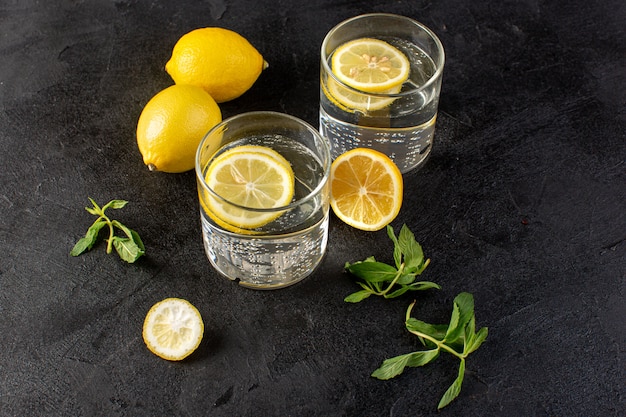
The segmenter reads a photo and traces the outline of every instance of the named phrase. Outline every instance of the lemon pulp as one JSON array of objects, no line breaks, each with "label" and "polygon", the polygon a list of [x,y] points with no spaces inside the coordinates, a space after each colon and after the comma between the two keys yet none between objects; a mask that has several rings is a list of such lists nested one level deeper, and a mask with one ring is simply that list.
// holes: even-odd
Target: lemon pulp
[{"label": "lemon pulp", "polygon": [[405,54],[385,41],[371,38],[360,38],[346,43],[340,46],[334,51],[331,61],[331,70],[340,81],[349,86],[364,92],[377,93],[387,92],[402,85],[409,78],[410,64]]},{"label": "lemon pulp", "polygon": [[375,150],[367,148],[357,148],[344,153],[335,159],[331,166],[331,195],[330,204],[335,214],[344,222],[358,229],[369,231],[380,230],[392,221],[398,214],[403,200],[403,178],[398,168],[392,160],[384,154]]},{"label": "lemon pulp", "polygon": [[151,352],[164,359],[176,361],[183,359],[197,349],[203,337],[204,325],[199,311],[190,303],[186,300],[178,298],[167,298],[153,305],[146,316],[143,327],[143,338],[146,345]]}]

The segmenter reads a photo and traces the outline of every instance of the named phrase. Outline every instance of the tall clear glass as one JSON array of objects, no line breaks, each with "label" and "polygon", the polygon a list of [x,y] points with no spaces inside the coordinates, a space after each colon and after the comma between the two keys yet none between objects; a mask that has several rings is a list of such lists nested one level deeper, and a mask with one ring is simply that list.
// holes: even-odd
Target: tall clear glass
[{"label": "tall clear glass", "polygon": [[[238,115],[225,120],[208,132],[200,144],[196,156],[196,173],[200,206],[202,229],[205,251],[213,267],[224,276],[244,286],[257,289],[274,289],[294,284],[311,274],[322,260],[327,245],[329,214],[329,176],[331,160],[328,141],[321,136],[318,131],[302,120],[285,114],[273,112],[251,112]],[[225,152],[236,147],[247,146],[240,149],[251,149],[250,145],[267,147],[279,153],[291,166],[295,179],[294,197],[289,204],[271,209],[262,209],[235,205],[216,193],[207,183],[207,171],[212,162]],[[259,216],[275,220],[252,229],[243,227],[229,219],[229,223],[225,221],[210,208],[216,200],[223,206],[236,207],[244,218]]]},{"label": "tall clear glass", "polygon": [[[320,112],[320,132],[331,142],[331,156],[335,158],[348,150],[358,147],[369,147],[381,151],[393,159],[403,173],[421,166],[427,160],[432,148],[445,57],[442,43],[432,31],[420,23],[407,17],[390,14],[367,14],[352,18],[341,23],[328,32],[321,46]],[[397,91],[382,93],[370,93],[353,88],[340,80],[333,72],[331,67],[333,53],[344,43],[362,38],[379,39],[401,51],[410,61],[409,77]]]}]

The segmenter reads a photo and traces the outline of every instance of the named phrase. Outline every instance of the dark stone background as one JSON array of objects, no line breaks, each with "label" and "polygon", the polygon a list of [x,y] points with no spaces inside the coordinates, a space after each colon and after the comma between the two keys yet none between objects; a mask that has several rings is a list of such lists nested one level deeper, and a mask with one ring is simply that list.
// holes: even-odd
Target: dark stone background
[{"label": "dark stone background", "polygon": [[[0,7],[0,415],[5,416],[613,416],[625,416],[626,140],[626,4],[622,0],[524,1],[404,1],[266,0],[210,1],[4,0]],[[423,170],[405,175],[405,204],[393,226],[409,225],[433,262],[422,277],[440,283],[444,289],[390,300],[370,299],[353,306],[341,301],[358,286],[342,271],[343,263],[373,256],[391,262],[391,246],[384,232],[364,233],[331,218],[329,253],[316,273],[295,287],[269,292],[249,291],[217,276],[203,254],[194,174],[153,174],[144,167],[135,142],[135,125],[143,106],[154,94],[173,83],[163,68],[178,37],[197,27],[220,26],[240,32],[260,50],[271,66],[243,97],[221,106],[225,117],[252,110],[275,110],[295,115],[317,126],[319,49],[324,34],[341,20],[366,12],[389,12],[411,16],[431,27],[441,38],[447,54],[434,154]],[[403,328],[404,311],[416,296],[414,316],[429,322],[447,322],[454,296],[463,290],[475,294],[477,325],[490,327],[486,343],[468,358],[466,378],[459,398],[439,414],[435,409],[440,397],[454,379],[458,363],[450,355],[384,383],[369,376],[384,358],[422,349],[418,339]],[[149,306],[166,297],[184,297],[197,306],[205,319],[206,333],[199,350],[182,363],[169,363],[151,354],[142,343],[141,326]],[[131,266],[106,253],[102,244],[77,259],[67,253],[93,220],[83,209],[89,195],[102,204],[115,197],[131,201],[117,216],[141,234],[148,256]]]}]

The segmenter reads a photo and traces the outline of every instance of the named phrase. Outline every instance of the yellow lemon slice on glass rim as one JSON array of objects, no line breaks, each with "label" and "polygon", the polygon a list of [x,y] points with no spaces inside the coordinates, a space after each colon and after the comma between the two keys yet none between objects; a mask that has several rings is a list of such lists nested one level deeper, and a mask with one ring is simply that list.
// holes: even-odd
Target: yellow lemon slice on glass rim
[{"label": "yellow lemon slice on glass rim", "polygon": [[330,174],[331,186],[331,195],[330,204],[335,214],[344,222],[360,230],[373,231],[381,229],[390,223],[399,213],[403,198],[403,180],[401,172],[393,161],[386,155],[378,151],[368,148],[356,148],[342,154],[333,161]]},{"label": "yellow lemon slice on glass rim", "polygon": [[167,298],[153,305],[146,315],[143,327],[143,338],[146,345],[151,352],[164,359],[175,361],[182,360],[196,350],[202,340],[204,329],[202,318],[198,310],[186,300],[178,298]]},{"label": "yellow lemon slice on glass rim", "polygon": [[280,216],[284,212],[270,209],[285,207],[291,202],[294,194],[295,182],[294,173],[288,161],[273,149],[261,146],[246,145],[233,148],[217,156],[210,164],[206,171],[205,180],[207,185],[218,197],[206,193],[206,199],[208,214],[231,226],[226,228],[230,230],[234,228],[253,229],[266,225]]}]

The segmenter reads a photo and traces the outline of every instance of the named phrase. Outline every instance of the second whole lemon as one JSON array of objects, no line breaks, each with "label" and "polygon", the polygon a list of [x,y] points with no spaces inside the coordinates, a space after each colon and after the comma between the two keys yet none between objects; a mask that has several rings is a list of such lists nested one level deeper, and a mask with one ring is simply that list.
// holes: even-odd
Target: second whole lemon
[{"label": "second whole lemon", "polygon": [[137,143],[145,164],[151,170],[172,173],[179,173],[193,169],[195,165],[195,156],[198,145],[206,133],[222,120],[220,108],[213,98],[204,90],[200,87],[188,85],[173,85],[156,94],[145,106],[139,118],[137,129]]},{"label": "second whole lemon", "polygon": [[201,86],[219,103],[232,100],[240,96],[252,87],[261,73],[268,65],[256,48],[242,36],[234,31],[217,27],[208,27],[194,30],[184,35],[178,40],[173,49],[171,58],[166,64],[165,68],[176,84],[187,84]]}]

